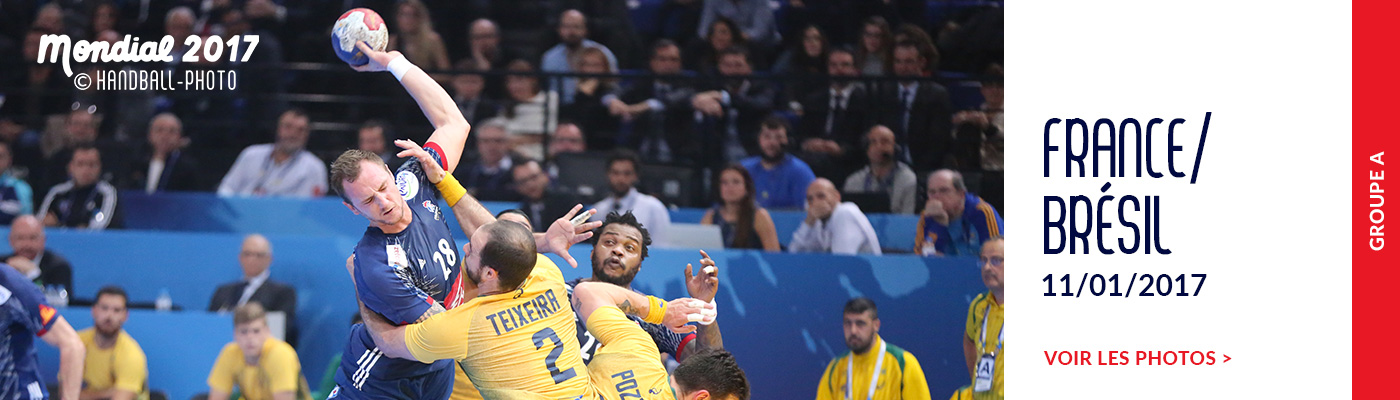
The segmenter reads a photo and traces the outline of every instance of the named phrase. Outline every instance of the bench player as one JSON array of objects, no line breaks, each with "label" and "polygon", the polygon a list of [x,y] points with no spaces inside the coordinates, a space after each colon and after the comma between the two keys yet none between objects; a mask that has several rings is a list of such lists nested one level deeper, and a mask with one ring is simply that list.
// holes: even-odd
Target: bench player
[{"label": "bench player", "polygon": [[[686,357],[669,377],[660,359],[660,353],[652,337],[626,315],[635,315],[653,323],[661,323],[674,330],[695,329],[684,324],[697,318],[688,314],[676,321],[674,312],[686,303],[703,304],[702,300],[684,298],[665,303],[612,284],[597,282],[582,282],[574,287],[573,305],[580,318],[586,321],[588,331],[603,344],[588,366],[591,381],[604,400],[639,399],[698,399],[747,400],[749,396],[748,380],[730,353],[721,349],[705,349]],[[706,307],[711,316],[714,310]]]},{"label": "bench player", "polygon": [[[436,129],[422,149],[410,141],[395,141],[411,158],[392,174],[378,155],[358,150],[345,151],[331,166],[331,185],[352,212],[365,217],[370,222],[353,255],[355,285],[362,307],[398,325],[422,321],[466,301],[458,264],[459,256],[442,212],[435,201],[441,192],[469,236],[480,226],[494,219],[478,203],[459,188],[443,194],[436,185],[447,179],[461,155],[470,126],[446,92],[422,70],[407,62],[399,52],[375,52],[360,42],[359,47],[371,60],[357,71],[391,71],[418,104]],[[335,379],[338,384],[329,397],[446,399],[453,388],[454,372],[450,360],[426,364],[384,357],[362,325],[354,326]],[[564,253],[573,242],[555,248]]]}]

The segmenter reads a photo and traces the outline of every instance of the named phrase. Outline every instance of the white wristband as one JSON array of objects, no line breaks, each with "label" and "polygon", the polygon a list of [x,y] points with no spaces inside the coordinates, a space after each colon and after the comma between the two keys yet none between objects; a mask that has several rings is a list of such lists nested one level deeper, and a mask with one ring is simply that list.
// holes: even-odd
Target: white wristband
[{"label": "white wristband", "polygon": [[702,325],[709,325],[713,323],[717,320],[717,314],[718,310],[717,305],[714,299],[713,299],[707,304],[713,308],[713,315],[707,320],[703,320],[697,321]]},{"label": "white wristband", "polygon": [[407,60],[405,56],[401,56],[396,58],[387,64],[386,68],[396,79],[401,81],[403,79],[403,75],[416,67],[416,66]]}]

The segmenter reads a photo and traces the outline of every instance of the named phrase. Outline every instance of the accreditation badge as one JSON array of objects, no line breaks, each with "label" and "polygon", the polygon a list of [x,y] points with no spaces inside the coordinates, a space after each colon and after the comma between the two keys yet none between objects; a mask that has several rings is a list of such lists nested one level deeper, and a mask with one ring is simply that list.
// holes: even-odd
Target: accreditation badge
[{"label": "accreditation badge", "polygon": [[977,366],[973,388],[974,392],[985,392],[991,390],[993,382],[996,354],[983,354]]}]

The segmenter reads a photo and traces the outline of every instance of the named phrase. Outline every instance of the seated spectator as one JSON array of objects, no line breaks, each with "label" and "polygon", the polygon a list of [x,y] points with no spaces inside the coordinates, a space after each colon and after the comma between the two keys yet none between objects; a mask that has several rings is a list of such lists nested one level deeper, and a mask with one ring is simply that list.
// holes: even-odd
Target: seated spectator
[{"label": "seated spectator", "polygon": [[246,237],[242,243],[238,258],[243,277],[238,281],[219,286],[213,293],[207,310],[211,312],[228,312],[252,302],[266,305],[264,310],[284,312],[286,318],[286,338],[289,343],[297,343],[296,311],[297,307],[297,297],[295,288],[270,279],[270,265],[273,260],[273,252],[270,242],[260,234],[251,234]]},{"label": "seated spectator", "polygon": [[882,16],[871,16],[862,23],[862,39],[856,55],[859,63],[859,69],[862,75],[875,76],[886,75],[890,69],[892,58],[893,34],[888,23]]},{"label": "seated spectator", "polygon": [[[434,28],[432,19],[427,6],[418,0],[402,0],[397,3],[395,17],[396,24],[390,34],[386,48],[387,51],[400,50],[408,60],[426,71],[443,71],[449,69],[451,65],[442,38]],[[445,77],[434,76],[441,82]]]},{"label": "seated spectator", "polygon": [[376,119],[371,119],[363,123],[358,130],[357,149],[367,151],[379,155],[390,170],[395,171],[404,162],[403,158],[397,157],[397,147],[390,144],[390,140],[393,136],[390,130],[391,128],[387,122]]},{"label": "seated spectator", "polygon": [[760,249],[768,251],[781,251],[774,223],[768,211],[758,205],[755,199],[755,185],[747,170],[740,165],[731,165],[721,170],[719,177],[717,203],[702,216],[701,225],[720,225],[725,248]]},{"label": "seated spectator", "polygon": [[819,177],[808,187],[807,198],[806,218],[800,227],[794,232],[790,247],[791,252],[809,252],[854,255],[855,254],[868,254],[881,255],[882,251],[874,230],[868,219],[855,204],[848,202],[842,203],[840,194],[829,180]]},{"label": "seated spectator", "polygon": [[[802,104],[802,117],[797,130],[801,136],[801,145],[804,156],[818,176],[830,179],[843,178],[860,163],[860,157],[850,153],[859,148],[860,137],[872,122],[873,110],[868,91],[864,83],[834,78],[827,89],[810,94]],[[829,75],[838,78],[853,78],[859,75],[853,53],[847,48],[836,48],[829,51],[827,69]]]},{"label": "seated spectator", "polygon": [[513,176],[516,191],[522,198],[519,209],[529,221],[531,227],[535,227],[537,232],[544,232],[552,222],[568,213],[574,205],[579,204],[579,199],[571,193],[555,190],[551,186],[551,179],[536,161],[529,160],[513,166],[511,172]]},{"label": "seated spectator", "polygon": [[30,183],[45,193],[53,186],[66,181],[71,177],[67,168],[76,147],[83,145],[97,148],[107,161],[106,172],[120,172],[119,167],[125,167],[122,160],[129,148],[125,144],[108,138],[100,138],[97,128],[101,117],[95,114],[96,107],[74,103],[75,109],[69,112],[60,131],[46,133],[41,141],[47,155],[42,182],[35,182],[31,171]]},{"label": "seated spectator", "polygon": [[506,86],[509,98],[504,105],[502,115],[506,120],[507,132],[510,136],[511,148],[526,158],[538,160],[542,159],[543,133],[554,130],[557,123],[559,98],[554,91],[542,91],[533,66],[527,61],[518,59],[509,64],[508,70],[518,75],[509,75],[506,79]]},{"label": "seated spectator", "polygon": [[10,225],[18,216],[33,214],[33,193],[29,184],[15,175],[11,167],[13,158],[9,144],[0,140],[0,225]]},{"label": "seated spectator", "polygon": [[865,167],[849,176],[846,180],[843,191],[847,193],[883,193],[890,196],[890,212],[901,214],[913,214],[915,210],[915,196],[917,188],[917,176],[908,165],[896,160],[897,153],[894,133],[884,126],[877,125],[871,128],[866,138],[866,156],[868,163]]},{"label": "seated spectator", "polygon": [[[966,399],[981,398],[979,392],[990,394],[992,398],[1004,398],[1004,359],[1000,357],[1004,338],[1004,240],[999,237],[987,241],[982,245],[979,263],[983,282],[988,290],[974,298],[968,310],[963,340],[963,348],[968,370],[973,380],[972,385],[962,387],[954,394],[953,399]],[[979,380],[986,386],[978,387]]]},{"label": "seated spectator", "polygon": [[586,138],[583,132],[578,126],[571,122],[563,122],[558,125],[549,142],[548,151],[549,158],[547,162],[546,169],[551,178],[557,178],[559,174],[558,167],[555,163],[556,157],[561,154],[580,153],[587,151]]},{"label": "seated spectator", "polygon": [[701,115],[705,116],[710,138],[706,140],[707,146],[703,154],[710,154],[726,163],[735,162],[758,152],[756,139],[753,132],[757,132],[760,124],[772,111],[777,91],[770,82],[745,78],[752,73],[748,54],[744,48],[732,48],[721,54],[719,67],[721,76],[707,91],[696,94],[692,99],[692,106]]},{"label": "seated spectator", "polygon": [[487,18],[481,18],[472,22],[469,29],[469,47],[470,55],[466,60],[478,71],[502,70],[513,57],[508,54],[510,49],[500,46],[500,30],[495,22]]},{"label": "seated spectator", "polygon": [[903,23],[896,28],[893,38],[896,48],[899,44],[906,43],[915,45],[918,50],[920,55],[927,61],[926,69],[930,71],[937,70],[940,60],[940,56],[931,36],[919,26],[911,23]]},{"label": "seated spectator", "polygon": [[[618,66],[616,58],[607,47],[597,42],[587,39],[588,33],[586,17],[578,10],[570,9],[561,13],[557,31],[561,42],[545,52],[541,61],[541,70],[547,72],[578,72],[571,61],[577,57],[577,52],[584,48],[595,48],[602,51],[607,60],[608,70],[617,72]],[[560,80],[552,80],[549,87],[560,92],[561,97],[565,103],[573,103],[577,85],[574,78],[565,78]]]},{"label": "seated spectator", "polygon": [[738,26],[729,18],[720,17],[706,24],[709,26],[709,34],[700,36],[705,40],[695,42],[690,45],[690,50],[686,52],[688,58],[685,67],[690,70],[697,71],[704,75],[715,75],[718,71],[719,57],[726,51],[736,47],[747,48],[748,42],[745,37],[741,35]]},{"label": "seated spectator", "polygon": [[122,329],[128,318],[128,296],[123,289],[117,286],[106,286],[99,290],[91,310],[94,326],[77,332],[86,349],[81,397],[85,399],[106,399],[117,400],[144,399],[149,397],[148,369],[146,355],[136,340]]},{"label": "seated spectator", "polygon": [[223,348],[211,369],[207,382],[210,388],[207,400],[228,400],[236,388],[243,399],[254,400],[287,399],[307,399],[310,395],[295,349],[287,343],[270,337],[264,309],[260,304],[253,302],[238,307],[234,312],[234,341]]},{"label": "seated spectator", "polygon": [[972,256],[978,253],[986,241],[1002,236],[1003,220],[999,213],[989,204],[967,190],[962,175],[956,171],[944,169],[930,173],[927,183],[928,200],[917,227],[915,250],[916,254],[946,256]]},{"label": "seated spectator", "polygon": [[815,25],[808,25],[802,31],[802,37],[797,44],[782,54],[772,69],[775,75],[782,76],[790,79],[786,85],[785,98],[790,99],[802,99],[807,93],[803,88],[820,86],[816,78],[826,76],[826,59],[828,40],[821,28]]},{"label": "seated spectator", "polygon": [[[465,118],[470,122],[484,121],[499,115],[501,106],[499,102],[485,94],[486,80],[482,75],[474,73],[456,74],[452,79],[453,99]],[[462,60],[457,64],[456,69],[470,72],[483,71],[472,60]]]},{"label": "seated spectator", "polygon": [[[566,100],[562,106],[560,113],[563,118],[571,120],[580,125],[582,129],[592,133],[588,147],[601,151],[607,151],[616,147],[620,119],[610,114],[604,99],[618,89],[614,78],[583,77],[575,79],[574,95],[572,101]],[[581,73],[598,74],[612,74],[617,72],[610,68],[605,54],[598,48],[585,47],[574,53],[574,71]]]},{"label": "seated spectator", "polygon": [[309,137],[309,119],[306,113],[298,109],[289,109],[279,116],[275,143],[251,145],[242,151],[219,186],[217,193],[221,196],[317,197],[326,193],[328,181],[326,163],[304,149]]},{"label": "seated spectator", "polygon": [[617,149],[609,158],[607,165],[607,174],[610,184],[611,194],[592,206],[598,211],[591,220],[600,221],[611,212],[624,213],[631,210],[639,222],[650,230],[653,241],[657,246],[665,246],[671,223],[670,215],[665,205],[656,197],[640,193],[635,186],[638,181],[638,171],[641,166],[638,156],[628,149]]},{"label": "seated spectator", "polygon": [[71,180],[57,185],[50,189],[41,206],[38,215],[43,217],[45,226],[56,226],[96,230],[119,226],[117,213],[118,197],[116,189],[109,183],[99,179],[102,175],[102,163],[101,154],[96,147],[86,144],[75,147],[68,165],[68,169]]},{"label": "seated spectator", "polygon": [[513,189],[512,166],[518,162],[515,156],[511,154],[504,123],[496,118],[477,125],[472,133],[477,137],[476,150],[472,160],[464,162],[453,173],[460,183],[471,192],[476,199],[484,201],[514,201],[520,199]]},{"label": "seated spectator", "polygon": [[4,262],[17,270],[24,276],[32,281],[39,287],[58,286],[70,293],[74,293],[72,285],[72,268],[68,260],[46,247],[46,237],[43,226],[35,216],[23,215],[16,218],[10,227],[9,243],[14,252],[0,257]]},{"label": "seated spectator", "polygon": [[[628,148],[638,149],[643,158],[648,161],[666,163],[682,160],[693,161],[697,155],[692,130],[694,124],[693,113],[689,101],[695,90],[683,80],[658,78],[639,82],[616,94],[604,98],[610,114],[632,122],[632,134],[624,142]],[[681,72],[681,49],[671,40],[661,39],[653,47],[649,66],[652,74],[668,77],[678,77]]]},{"label": "seated spectator", "polygon": [[759,46],[769,46],[777,44],[781,40],[773,13],[766,0],[705,0],[700,23],[701,29],[697,32],[697,36],[704,37],[708,34],[711,22],[719,18],[727,18],[735,22],[739,29],[735,31],[736,36],[741,36]]},{"label": "seated spectator", "polygon": [[787,121],[777,116],[771,116],[763,122],[758,141],[761,149],[760,155],[747,158],[742,163],[754,180],[757,200],[760,207],[776,209],[799,209],[803,207],[807,189],[815,177],[810,167],[804,162],[788,153]]},{"label": "seated spectator", "polygon": [[170,113],[163,113],[152,118],[148,132],[148,142],[127,171],[122,187],[126,189],[143,190],[147,193],[170,191],[188,191],[205,190],[198,165],[192,156],[185,153],[182,149],[186,141],[183,135],[181,119]]},{"label": "seated spectator", "polygon": [[897,155],[899,160],[909,163],[913,168],[923,171],[935,169],[943,166],[952,140],[951,129],[952,107],[948,92],[943,86],[935,82],[921,79],[929,76],[932,70],[930,62],[916,43],[904,42],[896,45],[894,52],[894,74],[906,80],[890,84],[881,94],[881,108],[885,110],[884,122],[896,135],[896,142],[905,148]]}]

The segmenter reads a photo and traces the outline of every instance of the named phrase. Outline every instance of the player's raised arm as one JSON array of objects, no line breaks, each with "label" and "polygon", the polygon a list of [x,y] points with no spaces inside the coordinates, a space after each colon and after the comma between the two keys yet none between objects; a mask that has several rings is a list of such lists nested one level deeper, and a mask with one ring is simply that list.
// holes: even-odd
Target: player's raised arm
[{"label": "player's raised arm", "polygon": [[411,63],[398,51],[386,52],[376,51],[363,42],[358,42],[356,47],[369,58],[369,63],[354,68],[359,71],[391,71],[414,99],[430,122],[436,129],[426,142],[428,147],[437,147],[441,154],[444,168],[449,174],[454,170],[460,160],[471,127],[448,93],[429,75]]},{"label": "player's raised arm", "polygon": [[712,319],[715,315],[713,307],[700,300],[689,298],[676,299],[668,303],[652,296],[646,296],[612,284],[597,282],[580,282],[575,288],[573,294],[574,310],[585,323],[594,312],[603,307],[614,306],[628,314],[643,318],[646,322],[662,324],[679,333],[686,333],[696,330],[695,326],[685,325],[690,322],[701,321],[707,318]]},{"label": "player's raised arm", "polygon": [[82,386],[85,355],[85,348],[77,333],[62,316],[58,316],[48,330],[40,338],[60,350],[60,360],[59,379],[61,387],[62,399],[78,399]]}]

